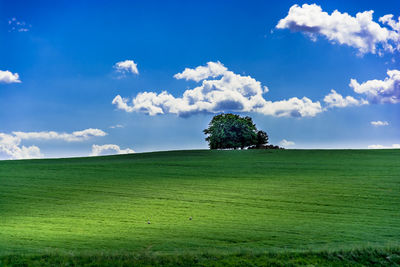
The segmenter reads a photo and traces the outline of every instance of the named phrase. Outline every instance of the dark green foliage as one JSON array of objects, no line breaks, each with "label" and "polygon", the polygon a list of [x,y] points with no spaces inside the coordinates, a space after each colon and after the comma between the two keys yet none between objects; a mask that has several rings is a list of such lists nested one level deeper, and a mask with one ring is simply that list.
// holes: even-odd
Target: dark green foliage
[{"label": "dark green foliage", "polygon": [[76,255],[72,254],[26,255],[0,256],[0,266],[166,266],[170,267],[179,266],[300,266],[335,266],[339,267],[344,266],[400,266],[400,248],[395,249],[368,249],[328,252],[307,252],[255,253],[250,251],[231,254],[211,254],[207,253],[166,255],[150,253],[142,253],[116,254]]},{"label": "dark green foliage", "polygon": [[258,133],[255,125],[250,117],[241,117],[238,115],[229,113],[227,114],[222,114],[214,116],[212,120],[209,124],[209,127],[203,131],[207,136],[205,141],[208,141],[210,149],[230,149],[243,148],[263,142],[267,141],[268,138],[265,132],[260,133],[259,139],[258,137]]},{"label": "dark green foliage", "polygon": [[259,147],[268,143],[268,136],[266,132],[261,130],[257,132],[257,147]]}]

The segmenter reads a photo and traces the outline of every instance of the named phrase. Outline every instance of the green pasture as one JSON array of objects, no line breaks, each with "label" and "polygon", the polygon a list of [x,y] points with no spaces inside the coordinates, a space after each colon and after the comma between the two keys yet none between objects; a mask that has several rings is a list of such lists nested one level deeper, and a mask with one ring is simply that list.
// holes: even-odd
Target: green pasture
[{"label": "green pasture", "polygon": [[187,255],[198,255],[203,254],[222,255],[242,253],[296,253],[311,252],[316,253],[358,250],[370,248],[396,250],[400,247],[400,150],[261,150],[225,151],[195,150],[146,153],[88,158],[0,161],[0,259],[12,255],[124,255],[128,254]]}]

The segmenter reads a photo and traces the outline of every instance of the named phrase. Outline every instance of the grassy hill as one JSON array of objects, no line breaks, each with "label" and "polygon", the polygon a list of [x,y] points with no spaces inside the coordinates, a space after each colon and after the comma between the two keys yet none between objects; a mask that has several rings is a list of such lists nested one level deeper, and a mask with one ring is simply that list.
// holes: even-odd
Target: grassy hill
[{"label": "grassy hill", "polygon": [[[15,262],[27,256],[34,263],[40,262],[40,255],[52,255],[63,259],[89,256],[120,257],[121,262],[130,259],[138,262],[149,255],[167,266],[169,261],[165,257],[174,256],[177,261],[199,262],[205,265],[223,257],[235,258],[242,254],[254,263],[253,255],[262,255],[267,258],[307,258],[320,260],[336,253],[331,262],[357,258],[350,251],[358,250],[373,254],[385,263],[400,261],[400,150],[283,150],[201,151],[175,151],[88,158],[0,161],[0,265]],[[142,255],[134,259],[132,255]]]}]

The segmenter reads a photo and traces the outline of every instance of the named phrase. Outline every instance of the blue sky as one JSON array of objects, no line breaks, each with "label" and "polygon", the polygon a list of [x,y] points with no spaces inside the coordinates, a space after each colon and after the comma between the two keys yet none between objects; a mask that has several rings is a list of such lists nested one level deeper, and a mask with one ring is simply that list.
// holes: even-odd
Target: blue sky
[{"label": "blue sky", "polygon": [[[400,142],[400,76],[397,72],[400,68],[399,1],[277,1],[80,1],[0,1],[0,158],[61,157],[176,149],[197,149],[208,148],[202,132],[214,114],[221,112],[231,112],[251,116],[259,129],[263,129],[269,134],[271,144],[282,144],[288,148],[353,148],[396,147]],[[356,13],[374,10],[372,20],[356,18]],[[195,100],[183,97],[184,92],[200,97]],[[353,87],[349,86],[351,79],[357,80]],[[331,15],[334,10],[341,13],[336,17]],[[205,70],[210,76],[200,77]],[[122,101],[112,101],[119,95]],[[367,27],[357,31],[359,25]],[[211,83],[212,89],[204,88]],[[145,91],[148,95],[137,95]],[[124,63],[117,68],[117,62]]]}]

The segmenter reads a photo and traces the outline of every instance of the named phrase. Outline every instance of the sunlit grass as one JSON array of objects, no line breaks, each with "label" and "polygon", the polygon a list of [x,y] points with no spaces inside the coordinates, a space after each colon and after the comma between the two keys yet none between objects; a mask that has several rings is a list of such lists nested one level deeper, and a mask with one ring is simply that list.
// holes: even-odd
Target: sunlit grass
[{"label": "sunlit grass", "polygon": [[220,151],[178,151],[89,158],[17,161],[0,161],[0,250],[3,255],[15,254],[72,253],[141,253],[145,252],[174,254],[195,253],[235,253],[243,250],[279,252],[302,251],[333,251],[350,249],[398,247],[400,234],[400,150],[350,150]]}]

